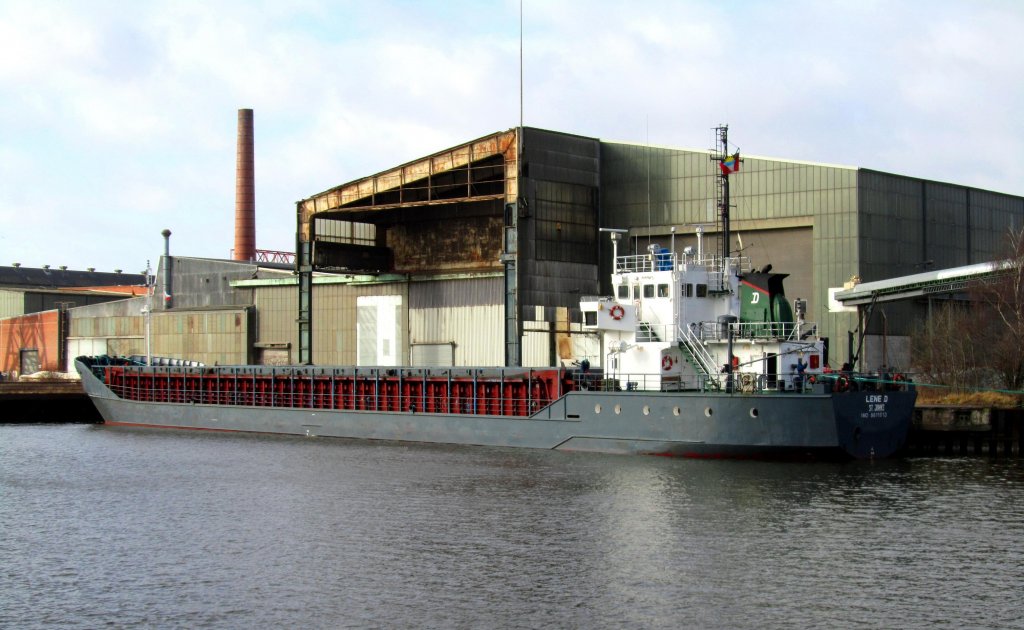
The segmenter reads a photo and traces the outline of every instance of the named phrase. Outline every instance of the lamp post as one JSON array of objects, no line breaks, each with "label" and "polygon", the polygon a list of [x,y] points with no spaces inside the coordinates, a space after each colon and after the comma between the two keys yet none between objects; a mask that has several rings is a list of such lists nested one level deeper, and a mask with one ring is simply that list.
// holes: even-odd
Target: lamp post
[{"label": "lamp post", "polygon": [[141,310],[142,313],[145,318],[145,333],[146,365],[148,366],[152,365],[151,344],[151,329],[152,301],[154,285],[150,261],[147,260],[146,277],[146,300]]}]

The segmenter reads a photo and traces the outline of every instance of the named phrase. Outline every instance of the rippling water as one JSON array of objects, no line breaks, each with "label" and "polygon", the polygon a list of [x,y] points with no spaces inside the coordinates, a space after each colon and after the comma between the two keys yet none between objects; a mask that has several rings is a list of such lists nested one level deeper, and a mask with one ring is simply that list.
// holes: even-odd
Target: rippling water
[{"label": "rippling water", "polygon": [[690,460],[201,433],[118,429],[99,426],[0,426],[0,626],[15,628],[70,627],[306,628],[365,627],[556,628],[1024,627],[1019,607],[1024,595],[1024,465],[983,459],[927,459],[851,464],[791,464]]}]

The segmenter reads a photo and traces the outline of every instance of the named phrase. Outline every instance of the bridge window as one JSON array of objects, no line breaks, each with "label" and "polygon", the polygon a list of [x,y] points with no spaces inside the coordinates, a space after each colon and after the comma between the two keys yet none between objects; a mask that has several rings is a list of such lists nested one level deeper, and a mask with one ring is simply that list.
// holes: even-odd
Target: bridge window
[{"label": "bridge window", "polygon": [[643,294],[644,298],[653,298],[655,294],[655,288],[653,284],[644,284],[643,287]]},{"label": "bridge window", "polygon": [[696,297],[701,298],[706,298],[708,294],[708,286],[705,284],[696,284]]},{"label": "bridge window", "polygon": [[657,296],[661,298],[665,298],[669,297],[669,284],[657,284]]},{"label": "bridge window", "polygon": [[624,300],[629,299],[629,286],[627,285],[623,284],[618,286],[617,294],[618,298]]},{"label": "bridge window", "polygon": [[584,319],[584,325],[589,326],[597,326],[597,311],[583,311]]},{"label": "bridge window", "polygon": [[693,297],[694,293],[694,289],[693,284],[686,283],[682,285],[683,296],[688,298]]}]

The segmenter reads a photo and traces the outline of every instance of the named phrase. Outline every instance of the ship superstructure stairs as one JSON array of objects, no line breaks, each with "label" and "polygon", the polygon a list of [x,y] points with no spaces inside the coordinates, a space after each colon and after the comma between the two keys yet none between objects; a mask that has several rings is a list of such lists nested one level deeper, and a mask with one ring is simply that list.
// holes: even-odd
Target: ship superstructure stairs
[{"label": "ship superstructure stairs", "polygon": [[677,327],[678,346],[683,356],[696,371],[700,379],[708,383],[709,387],[718,389],[717,365],[714,359],[702,341],[691,329],[683,327]]}]

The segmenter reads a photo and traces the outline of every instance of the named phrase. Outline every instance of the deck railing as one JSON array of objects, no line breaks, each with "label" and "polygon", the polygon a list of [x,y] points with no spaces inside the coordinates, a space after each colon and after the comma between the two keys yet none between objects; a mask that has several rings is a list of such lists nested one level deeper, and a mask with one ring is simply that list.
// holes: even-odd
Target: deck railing
[{"label": "deck railing", "polygon": [[735,273],[749,272],[752,268],[751,262],[748,257],[731,257],[724,259],[720,256],[707,254],[702,257],[692,256],[680,256],[673,252],[666,251],[650,254],[617,256],[615,263],[615,273],[647,273],[657,271],[670,271],[678,269],[683,264],[690,264],[704,266],[710,274],[721,274],[727,269]]}]

